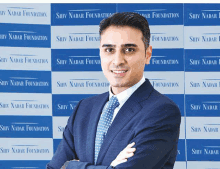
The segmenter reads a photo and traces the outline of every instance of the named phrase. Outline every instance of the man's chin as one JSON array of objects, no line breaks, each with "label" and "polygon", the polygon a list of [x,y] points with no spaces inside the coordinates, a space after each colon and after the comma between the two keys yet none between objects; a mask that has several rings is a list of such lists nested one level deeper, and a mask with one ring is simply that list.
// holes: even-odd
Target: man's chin
[{"label": "man's chin", "polygon": [[129,84],[127,83],[112,83],[111,86],[114,87],[128,87]]}]

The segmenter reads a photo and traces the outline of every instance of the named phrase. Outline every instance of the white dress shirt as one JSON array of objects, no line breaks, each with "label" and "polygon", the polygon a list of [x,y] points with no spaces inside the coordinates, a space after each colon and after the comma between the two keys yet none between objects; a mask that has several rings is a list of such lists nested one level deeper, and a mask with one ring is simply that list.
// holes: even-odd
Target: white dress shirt
[{"label": "white dress shirt", "polygon": [[116,95],[114,95],[111,91],[111,86],[109,86],[109,101],[112,96],[116,96],[120,104],[117,108],[115,108],[112,120],[111,124],[112,123],[118,112],[124,104],[133,93],[145,82],[145,79],[144,74],[142,78],[138,83],[137,83],[131,87]]}]

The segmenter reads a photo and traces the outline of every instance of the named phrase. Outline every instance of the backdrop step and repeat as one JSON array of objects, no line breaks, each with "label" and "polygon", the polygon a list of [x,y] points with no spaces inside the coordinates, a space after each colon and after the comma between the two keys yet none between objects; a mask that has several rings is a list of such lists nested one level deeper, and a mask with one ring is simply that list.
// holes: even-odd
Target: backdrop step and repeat
[{"label": "backdrop step and repeat", "polygon": [[69,117],[79,100],[108,91],[109,84],[101,69],[99,51],[99,22],[113,13],[127,11],[136,12],[146,17],[149,22],[151,31],[151,44],[153,48],[153,54],[150,65],[146,66],[144,74],[151,82],[154,88],[174,100],[181,110],[182,116],[177,161],[174,169],[220,169],[220,56],[220,4],[0,4],[0,140],[0,169],[26,168],[43,169],[53,156],[62,137],[62,133]]}]

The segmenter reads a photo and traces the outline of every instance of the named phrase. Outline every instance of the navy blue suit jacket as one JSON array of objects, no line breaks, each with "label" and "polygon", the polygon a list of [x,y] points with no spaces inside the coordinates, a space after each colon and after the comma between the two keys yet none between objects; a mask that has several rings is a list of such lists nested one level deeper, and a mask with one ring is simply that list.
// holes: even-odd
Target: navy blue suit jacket
[{"label": "navy blue suit jacket", "polygon": [[154,89],[147,78],[146,80],[131,96],[120,109],[113,122],[109,128],[99,153],[96,166],[94,164],[95,140],[97,125],[103,108],[109,97],[109,93],[108,92],[81,100],[75,108],[68,121],[67,125],[63,134],[63,138],[56,152],[47,167],[49,169],[60,169],[63,164],[67,161],[75,159],[79,159],[81,161],[71,161],[66,169],[111,169],[110,164],[125,147],[130,143],[135,142],[135,146],[136,150],[133,157],[128,158],[127,162],[119,164],[114,168],[119,169],[172,169],[176,158],[181,116],[179,109],[174,102]]}]

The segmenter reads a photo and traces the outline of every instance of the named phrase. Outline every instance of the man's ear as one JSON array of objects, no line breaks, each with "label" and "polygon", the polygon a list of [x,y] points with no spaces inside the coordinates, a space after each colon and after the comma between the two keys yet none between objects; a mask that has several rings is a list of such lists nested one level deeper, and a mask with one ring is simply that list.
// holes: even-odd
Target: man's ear
[{"label": "man's ear", "polygon": [[146,50],[146,60],[145,64],[149,64],[150,62],[150,61],[152,54],[152,47],[150,44],[149,46]]}]

